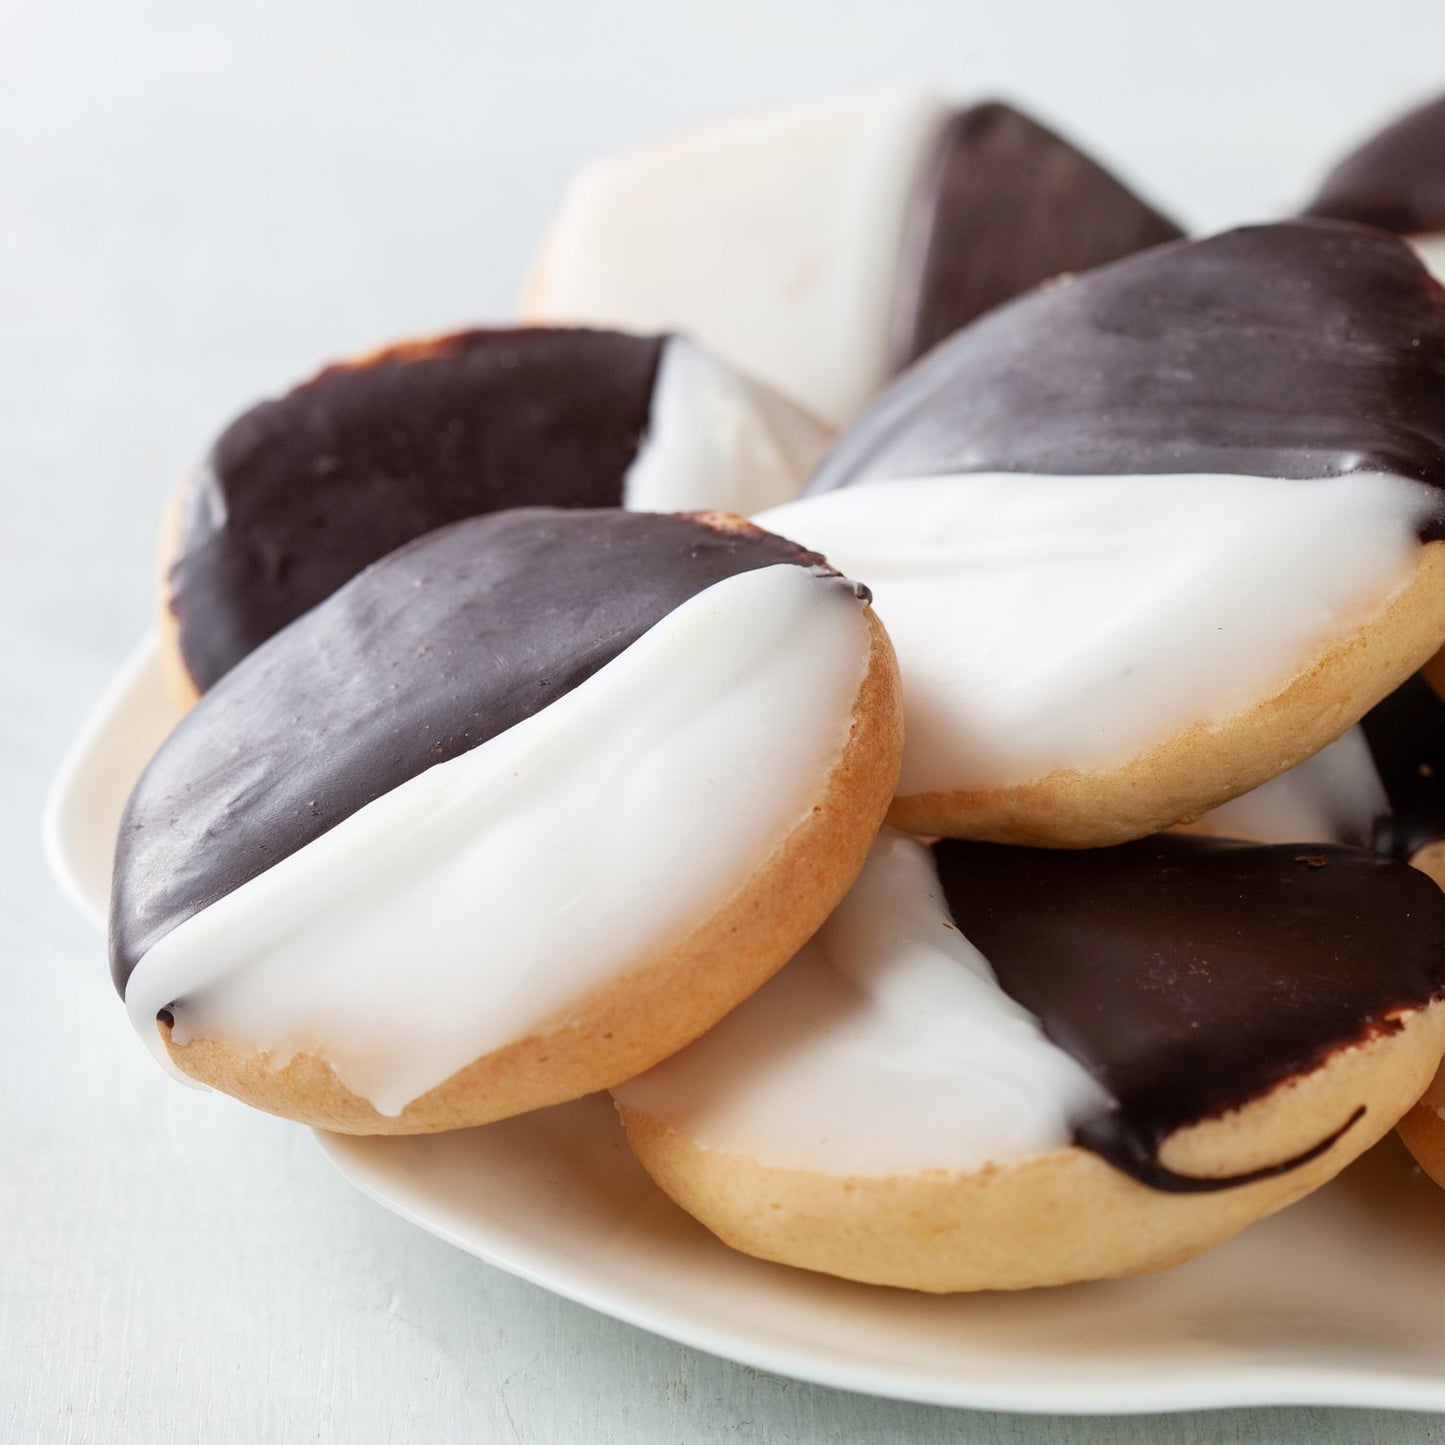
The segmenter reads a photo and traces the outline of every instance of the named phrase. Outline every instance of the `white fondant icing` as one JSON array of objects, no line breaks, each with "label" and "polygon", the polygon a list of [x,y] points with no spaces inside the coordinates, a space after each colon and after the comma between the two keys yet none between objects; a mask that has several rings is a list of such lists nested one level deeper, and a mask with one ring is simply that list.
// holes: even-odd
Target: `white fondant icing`
[{"label": "white fondant icing", "polygon": [[1407,580],[1418,553],[1417,525],[1439,505],[1434,489],[1396,477],[1369,473],[1305,481],[1225,475],[1065,476],[977,474],[873,482],[822,494],[759,515],[757,523],[825,554],[834,565],[869,585],[899,657],[905,701],[906,744],[900,795],[1006,786],[1035,780],[1057,769],[1087,770],[1121,764],[1196,722],[1217,723],[1270,696],[1332,639],[1369,614]]},{"label": "white fondant icing", "polygon": [[906,89],[763,111],[704,125],[592,165],[570,185],[552,231],[531,306],[532,319],[617,326],[648,331],[682,330],[836,427],[850,419],[885,379],[892,302],[909,200],[947,111],[932,94]]},{"label": "white fondant icing", "polygon": [[768,1166],[872,1177],[937,1169],[970,1171],[1067,1146],[1075,1122],[1111,1107],[1109,1097],[1075,1060],[1045,1038],[1035,1018],[1000,990],[986,961],[952,923],[928,848],[885,829],[848,896],[807,947],[761,990],[686,1050],[612,1092],[624,1106],[669,1124],[705,1148],[746,1155]]},{"label": "white fondant icing", "polygon": [[1200,817],[1191,831],[1264,843],[1316,842],[1368,846],[1375,823],[1390,807],[1363,731],[1356,726],[1306,761]]},{"label": "white fondant icing", "polygon": [[1434,232],[1433,233],[1412,235],[1404,238],[1416,253],[1427,269],[1437,281],[1445,281],[1445,234]]},{"label": "white fondant icing", "polygon": [[673,335],[665,343],[653,392],[647,435],[623,482],[623,505],[631,510],[667,512],[720,509],[746,515],[794,499],[832,439],[826,428],[771,389],[749,379],[685,337]]},{"label": "white fondant icing", "polygon": [[125,996],[133,1023],[163,1058],[156,1013],[171,1008],[176,1043],[207,1037],[268,1054],[278,1067],[300,1051],[329,1061],[345,1086],[391,1115],[467,1063],[524,1036],[705,921],[770,855],[812,805],[845,744],[870,645],[865,612],[847,583],[788,564],[731,576],[687,601],[587,681],[542,711],[475,749],[417,776],[178,926],[142,957]]}]

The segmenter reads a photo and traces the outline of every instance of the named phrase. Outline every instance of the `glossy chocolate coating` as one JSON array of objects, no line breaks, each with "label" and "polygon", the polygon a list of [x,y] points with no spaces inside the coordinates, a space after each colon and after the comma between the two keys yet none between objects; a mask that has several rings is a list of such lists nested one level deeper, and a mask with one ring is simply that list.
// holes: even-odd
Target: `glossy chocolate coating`
[{"label": "glossy chocolate coating", "polygon": [[[1405,244],[1379,231],[1326,221],[1239,229],[1206,240],[1160,247],[1006,304],[960,332],[891,385],[843,436],[807,486],[814,493],[871,480],[968,472],[1124,474],[1211,472],[1302,478],[1374,469],[1445,486],[1445,297]],[[1425,535],[1445,536],[1438,518]]]},{"label": "glossy chocolate coating", "polygon": [[386,351],[363,361],[329,368],[279,399],[257,405],[225,430],[187,489],[170,587],[184,661],[199,689],[206,689],[255,647],[391,550],[434,529],[469,516],[520,506],[602,507],[619,505],[624,475],[645,436],[663,339],[610,332],[535,328],[468,332]]},{"label": "glossy chocolate coating", "polygon": [[111,972],[121,992],[140,956],[174,927],[415,775],[482,744],[576,687],[685,601],[721,579],[777,563],[822,567],[819,556],[755,528],[723,532],[695,517],[525,508],[457,523],[394,552],[241,662],[183,719],[142,775],[126,807],[118,842],[111,910]]},{"label": "glossy chocolate coating", "polygon": [[898,371],[981,313],[1060,273],[1087,269],[1182,236],[1181,231],[1071,144],[1006,104],[991,101],[954,114],[943,130],[909,216],[896,293],[891,370]]},{"label": "glossy chocolate coating", "polygon": [[1445,228],[1445,96],[1415,110],[1383,129],[1344,159],[1330,172],[1317,195],[1306,209],[1306,215],[1370,224],[1401,234],[1417,234]]},{"label": "glossy chocolate coating", "polygon": [[[933,846],[945,895],[959,929],[985,954],[1005,992],[1038,1016],[1047,1036],[1081,1063],[1114,1096],[1118,1109],[1077,1125],[1075,1141],[1151,1187],[1180,1191],[1214,1188],[1244,1180],[1198,1180],[1175,1175],[1158,1163],[1159,1148],[1174,1131],[1250,1103],[1284,1081],[1323,1063],[1332,1052],[1390,1029],[1393,1014],[1422,1006],[1445,991],[1445,894],[1417,870],[1363,849],[1317,845],[1266,846],[1184,835],[1164,835],[1105,850],[1057,851],[946,841]],[[1318,1152],[1352,1121],[1342,1119],[1306,1156],[1278,1162],[1274,1173]]]},{"label": "glossy chocolate coating", "polygon": [[1416,674],[1364,716],[1361,723],[1377,773],[1389,799],[1390,811],[1376,822],[1372,843],[1379,851],[1407,860],[1423,847],[1445,838],[1445,705],[1422,674]]}]

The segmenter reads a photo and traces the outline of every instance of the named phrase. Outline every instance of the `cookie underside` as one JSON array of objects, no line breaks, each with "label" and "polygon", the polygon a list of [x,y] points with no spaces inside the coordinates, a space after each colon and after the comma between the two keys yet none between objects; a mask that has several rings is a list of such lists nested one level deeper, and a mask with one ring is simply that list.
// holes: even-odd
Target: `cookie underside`
[{"label": "cookie underside", "polygon": [[1208,1193],[1162,1193],[1138,1183],[1082,1148],[1072,1147],[964,1174],[940,1170],[880,1177],[844,1176],[766,1166],[747,1156],[708,1149],[659,1120],[619,1105],[629,1143],[643,1165],[671,1198],[730,1246],[760,1258],[860,1281],[939,1293],[981,1290],[1011,1290],[1153,1272],[1186,1260],[1319,1187],[1382,1137],[1424,1091],[1445,1048],[1445,1003],[1437,1002],[1380,1024],[1366,1040],[1335,1051],[1323,1064],[1237,1109],[1178,1131],[1164,1144],[1160,1162],[1181,1174],[1202,1178],[1235,1176],[1297,1157],[1364,1111],[1323,1154],[1273,1178]]}]

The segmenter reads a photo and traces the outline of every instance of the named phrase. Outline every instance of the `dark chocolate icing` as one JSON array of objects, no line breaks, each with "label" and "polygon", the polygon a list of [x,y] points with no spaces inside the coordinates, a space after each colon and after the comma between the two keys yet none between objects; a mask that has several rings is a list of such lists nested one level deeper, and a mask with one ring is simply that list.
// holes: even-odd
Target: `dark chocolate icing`
[{"label": "dark chocolate icing", "polygon": [[185,663],[200,690],[206,688],[261,642],[330,594],[366,566],[407,541],[464,517],[520,505],[599,507],[619,504],[623,478],[646,432],[663,339],[597,331],[534,328],[468,332],[389,350],[357,363],[331,367],[283,397],[257,405],[225,430],[188,488],[170,587]]},{"label": "dark chocolate icing", "polygon": [[1005,103],[989,102],[953,114],[938,140],[925,179],[912,198],[895,297],[891,370],[899,370],[981,313],[1060,273],[1087,269],[1183,235],[1177,226],[1149,207],[1076,147]]},{"label": "dark chocolate icing", "polygon": [[[1179,1191],[1219,1188],[1261,1176],[1219,1180],[1180,1177],[1158,1163],[1159,1148],[1174,1131],[1244,1105],[1344,1048],[1395,1027],[1392,1017],[1445,994],[1445,895],[1422,873],[1366,850],[1329,845],[1267,846],[1185,835],[1163,835],[1108,849],[1057,851],[949,841],[933,845],[944,894],[958,927],[990,962],[1004,991],[1040,1018],[1045,1034],[1084,1066],[1117,1101],[1118,1109],[1076,1124],[1076,1142],[1151,1187]],[[1353,1121],[1345,1117],[1304,1155],[1277,1163],[1267,1174],[1305,1162]]]},{"label": "dark chocolate icing", "polygon": [[[843,436],[808,485],[813,493],[875,479],[987,471],[1067,474],[1213,472],[1301,478],[1376,469],[1445,486],[1445,296],[1404,244],[1380,231],[1328,222],[1297,222],[1236,230],[1206,240],[1160,247],[1008,303],[958,333],[892,384]],[[1445,535],[1438,517],[1424,534],[1431,540]]]},{"label": "dark chocolate icing", "polygon": [[756,528],[724,532],[695,517],[525,508],[457,523],[394,552],[242,661],[203,697],[169,737],[138,782],[122,819],[111,895],[112,976],[122,993],[135,963],[164,934],[406,780],[483,743],[572,690],[689,598],[726,577],[778,563],[823,568],[821,557]]},{"label": "dark chocolate icing", "polygon": [[1369,139],[1332,169],[1304,214],[1312,216],[1365,223],[1403,234],[1416,234],[1445,228],[1445,96],[1412,111]]},{"label": "dark chocolate icing", "polygon": [[1389,800],[1390,811],[1375,823],[1372,844],[1380,851],[1406,861],[1425,846],[1445,839],[1445,705],[1422,674],[1416,674],[1364,716],[1361,723],[1375,767]]}]

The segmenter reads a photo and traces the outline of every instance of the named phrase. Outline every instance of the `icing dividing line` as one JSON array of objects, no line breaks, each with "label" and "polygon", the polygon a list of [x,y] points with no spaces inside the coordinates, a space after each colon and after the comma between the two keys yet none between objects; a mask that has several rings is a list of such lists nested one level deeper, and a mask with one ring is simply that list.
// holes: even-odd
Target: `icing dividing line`
[{"label": "icing dividing line", "polygon": [[488,742],[412,778],[174,928],[144,954],[125,990],[132,1021],[160,1058],[165,1052],[155,1017],[170,1007],[176,1044],[208,1037],[267,1054],[278,1068],[298,1053],[318,1053],[350,1090],[391,1116],[474,1059],[525,1036],[712,914],[804,815],[847,741],[852,706],[870,657],[867,619],[850,582],[779,564],[729,577],[689,599],[573,691]]}]

